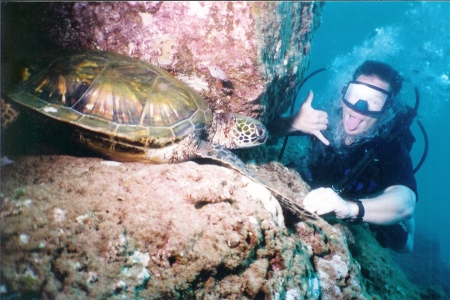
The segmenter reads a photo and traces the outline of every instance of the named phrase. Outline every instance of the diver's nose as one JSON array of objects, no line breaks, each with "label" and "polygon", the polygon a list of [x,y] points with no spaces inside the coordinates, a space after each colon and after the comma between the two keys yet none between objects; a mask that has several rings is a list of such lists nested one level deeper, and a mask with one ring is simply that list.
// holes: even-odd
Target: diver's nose
[{"label": "diver's nose", "polygon": [[368,111],[368,102],[365,100],[364,100],[361,99],[356,102],[355,106],[359,111],[366,112]]}]

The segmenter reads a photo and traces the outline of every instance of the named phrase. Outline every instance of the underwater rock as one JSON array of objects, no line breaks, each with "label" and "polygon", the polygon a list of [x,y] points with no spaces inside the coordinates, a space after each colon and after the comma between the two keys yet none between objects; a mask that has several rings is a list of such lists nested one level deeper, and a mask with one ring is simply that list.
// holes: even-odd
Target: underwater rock
[{"label": "underwater rock", "polygon": [[[23,156],[14,158],[15,163],[2,167],[1,188],[2,205],[1,210],[2,296],[17,295],[21,298],[60,299],[86,298],[201,299],[333,299],[337,295],[343,299],[383,299],[383,292],[388,292],[391,299],[419,299],[411,294],[418,291],[406,281],[392,281],[399,273],[387,258],[368,230],[359,226],[348,227],[340,221],[300,221],[283,217],[278,203],[264,187],[232,170],[214,165],[202,165],[192,162],[170,165],[152,165],[141,163],[112,163],[96,158],[81,158],[69,156]],[[295,172],[276,162],[261,166],[249,165],[258,175],[281,192],[300,202],[309,189]]]},{"label": "underwater rock", "polygon": [[[280,206],[266,189],[232,170],[212,165],[201,165],[191,162],[173,165],[153,165],[136,163],[106,164],[100,159],[63,156],[35,156],[16,158],[15,163],[2,168],[2,212],[1,216],[2,256],[2,282],[8,292],[17,292],[21,295],[47,299],[90,298],[96,299],[113,297],[122,298],[167,299],[243,297],[250,299],[263,294],[284,293],[287,285],[301,286],[303,278],[294,278],[292,274],[315,274],[307,258],[307,251],[295,242],[296,236],[286,230]],[[302,262],[285,266],[284,261]]]},{"label": "underwater rock", "polygon": [[[229,2],[225,1],[147,2],[51,2],[39,6],[39,12],[30,25],[30,29],[41,28],[40,35],[46,35],[50,44],[65,49],[93,49],[111,51],[138,58],[162,67],[198,91],[209,103],[213,110],[240,113],[260,119],[267,120],[286,110],[296,96],[298,86],[309,63],[309,51],[314,32],[319,26],[323,3],[307,2]],[[22,4],[29,7],[33,4]]]}]

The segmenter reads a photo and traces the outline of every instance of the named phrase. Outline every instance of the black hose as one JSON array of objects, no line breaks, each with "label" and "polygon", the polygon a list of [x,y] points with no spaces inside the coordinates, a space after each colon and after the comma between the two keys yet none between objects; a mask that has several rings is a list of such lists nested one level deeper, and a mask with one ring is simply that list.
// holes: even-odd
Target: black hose
[{"label": "black hose", "polygon": [[415,173],[420,169],[424,162],[427,156],[428,152],[429,145],[428,136],[424,127],[420,121],[418,120],[416,121],[420,128],[422,132],[424,139],[424,151],[422,156],[421,159],[418,164],[414,169],[414,173]]},{"label": "black hose", "polygon": [[[420,169],[424,162],[426,158],[428,153],[429,143],[428,136],[424,127],[420,121],[416,120],[417,123],[422,132],[424,139],[424,150],[421,158],[419,162],[413,171],[415,173]],[[414,86],[414,90],[416,95],[416,101],[414,109],[416,116],[419,107],[420,101],[420,94],[418,89],[417,86]]]}]

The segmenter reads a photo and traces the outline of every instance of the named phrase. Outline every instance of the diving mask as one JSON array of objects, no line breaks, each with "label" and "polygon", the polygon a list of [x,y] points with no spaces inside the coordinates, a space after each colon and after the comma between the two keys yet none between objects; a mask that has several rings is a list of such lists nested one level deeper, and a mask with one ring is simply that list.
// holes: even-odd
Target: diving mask
[{"label": "diving mask", "polygon": [[383,113],[389,105],[389,102],[391,98],[391,93],[385,90],[373,85],[358,81],[351,81],[342,91],[343,95],[342,102],[350,108],[355,111],[364,115],[371,116],[375,117]]}]

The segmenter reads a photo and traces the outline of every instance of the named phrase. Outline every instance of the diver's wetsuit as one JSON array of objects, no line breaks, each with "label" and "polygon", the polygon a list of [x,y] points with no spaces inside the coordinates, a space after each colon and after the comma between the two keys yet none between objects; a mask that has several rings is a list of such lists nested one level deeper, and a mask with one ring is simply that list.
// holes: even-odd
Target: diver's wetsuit
[{"label": "diver's wetsuit", "polygon": [[[417,187],[411,159],[409,152],[398,139],[389,143],[379,138],[354,145],[341,147],[339,152],[331,146],[326,146],[313,136],[309,153],[294,164],[287,165],[298,170],[303,179],[314,189],[321,187],[331,187],[339,182],[363,157],[368,149],[377,149],[375,158],[356,180],[350,183],[340,194],[344,199],[359,199],[363,201],[365,197],[372,196],[382,192],[389,186],[398,185],[403,185],[409,188],[417,194]],[[383,247],[389,247],[393,249],[402,249],[407,241],[407,232],[401,224],[382,226],[370,224],[370,227]]]}]

